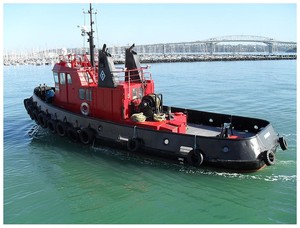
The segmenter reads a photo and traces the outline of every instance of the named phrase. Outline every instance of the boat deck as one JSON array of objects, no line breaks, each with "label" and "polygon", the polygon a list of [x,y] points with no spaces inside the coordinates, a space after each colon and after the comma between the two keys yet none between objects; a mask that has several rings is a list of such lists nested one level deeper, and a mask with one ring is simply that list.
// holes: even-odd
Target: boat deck
[{"label": "boat deck", "polygon": [[[221,127],[216,127],[204,125],[201,124],[201,125],[196,124],[188,123],[187,127],[187,131],[186,133],[191,135],[195,135],[209,137],[215,137],[221,133]],[[241,131],[233,130],[233,135],[237,136],[240,138],[245,138],[254,136],[255,134],[253,133]],[[229,132],[230,134],[230,131]]]}]

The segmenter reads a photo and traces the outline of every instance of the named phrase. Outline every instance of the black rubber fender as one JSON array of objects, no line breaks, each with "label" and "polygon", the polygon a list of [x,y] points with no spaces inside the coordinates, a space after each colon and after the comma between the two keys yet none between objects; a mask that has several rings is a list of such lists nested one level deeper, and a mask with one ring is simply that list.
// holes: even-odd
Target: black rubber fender
[{"label": "black rubber fender", "polygon": [[67,134],[69,139],[73,142],[78,142],[79,140],[79,135],[77,131],[78,130],[73,127],[74,126],[69,126],[67,129]]},{"label": "black rubber fender", "polygon": [[187,154],[187,158],[188,164],[189,164],[193,166],[197,167],[201,166],[204,160],[203,153],[201,150],[192,150]]},{"label": "black rubber fender", "polygon": [[58,121],[56,124],[56,128],[57,134],[63,137],[66,136],[67,132],[67,130],[68,124],[66,122]]},{"label": "black rubber fender", "polygon": [[287,150],[288,149],[288,145],[286,140],[282,137],[279,137],[279,141],[278,139],[279,143],[279,144],[282,150]]},{"label": "black rubber fender", "polygon": [[31,119],[34,120],[33,111],[34,109],[32,105],[28,105],[26,109],[27,109],[27,112]]},{"label": "black rubber fender", "polygon": [[40,112],[38,115],[38,121],[40,126],[44,128],[47,128],[48,117],[47,116],[44,112]]},{"label": "black rubber fender", "polygon": [[269,166],[274,165],[276,160],[275,155],[275,153],[271,151],[265,151],[263,155],[263,159],[266,165]]},{"label": "black rubber fender", "polygon": [[80,140],[84,145],[88,145],[92,143],[93,142],[95,138],[95,134],[93,129],[91,128],[84,128],[78,131]]},{"label": "black rubber fender", "polygon": [[56,120],[50,119],[47,121],[47,126],[50,132],[54,134],[56,133]]},{"label": "black rubber fender", "polygon": [[38,120],[39,111],[36,109],[35,108],[32,112],[32,116],[34,121],[38,124],[40,124]]},{"label": "black rubber fender", "polygon": [[33,121],[34,119],[34,118],[32,114],[33,108],[33,107],[32,103],[30,99],[24,99],[24,106],[28,114]]},{"label": "black rubber fender", "polygon": [[128,140],[127,143],[127,149],[131,152],[135,152],[140,149],[141,145],[141,140],[137,138],[132,138]]},{"label": "black rubber fender", "polygon": [[28,99],[24,99],[23,102],[23,103],[25,107],[26,110],[27,106],[27,101],[30,99],[26,98]]},{"label": "black rubber fender", "polygon": [[28,109],[28,105],[29,107],[32,103],[33,102],[29,99],[31,98],[26,98],[28,99],[24,99],[24,105],[26,110]]}]

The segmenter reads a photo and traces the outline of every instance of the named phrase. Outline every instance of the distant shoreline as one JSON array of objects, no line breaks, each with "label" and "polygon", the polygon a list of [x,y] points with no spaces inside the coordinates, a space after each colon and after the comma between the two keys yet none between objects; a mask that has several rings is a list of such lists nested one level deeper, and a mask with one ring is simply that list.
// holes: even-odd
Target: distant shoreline
[{"label": "distant shoreline", "polygon": [[[272,60],[294,60],[298,59],[296,54],[292,54],[290,55],[233,55],[229,56],[217,55],[207,56],[209,55],[197,56],[188,56],[190,55],[184,56],[179,55],[167,56],[141,56],[140,58],[140,62],[143,63],[162,63],[183,62],[202,62],[223,61],[251,61]],[[124,64],[125,60],[123,59],[116,59],[114,60],[115,64]]]},{"label": "distant shoreline", "polygon": [[[139,55],[141,63],[145,64],[158,63],[164,63],[187,62],[204,62],[225,61],[252,61],[275,60],[297,60],[297,54],[272,55],[230,55],[198,55],[176,54],[170,54],[168,55]],[[43,65],[54,65],[54,63],[58,62],[58,58],[56,56],[55,58],[41,59],[42,58],[34,59],[30,58],[26,59],[18,59],[7,61],[4,60],[3,64],[4,66],[15,65],[34,65],[38,66]],[[114,56],[113,59],[115,64],[125,64],[125,56]]]}]

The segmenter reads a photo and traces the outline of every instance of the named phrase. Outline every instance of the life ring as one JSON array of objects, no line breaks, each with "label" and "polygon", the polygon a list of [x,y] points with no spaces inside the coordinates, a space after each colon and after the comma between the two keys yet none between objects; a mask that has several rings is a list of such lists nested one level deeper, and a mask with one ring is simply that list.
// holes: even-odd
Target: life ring
[{"label": "life ring", "polygon": [[279,137],[279,143],[282,150],[287,150],[288,147],[287,142],[283,137]]},{"label": "life ring", "polygon": [[203,154],[200,150],[192,150],[188,153],[187,158],[188,164],[192,165],[193,166],[197,167],[201,166],[201,165],[203,162],[204,161]]},{"label": "life ring", "polygon": [[275,156],[274,152],[270,151],[265,151],[264,154],[263,158],[265,163],[267,166],[274,165],[275,163]]},{"label": "life ring", "polygon": [[47,122],[47,126],[51,133],[55,134],[56,132],[56,121],[52,119],[49,119]]},{"label": "life ring", "polygon": [[59,135],[63,137],[66,136],[67,132],[66,130],[67,128],[67,124],[63,122],[59,121],[56,123],[56,130],[58,134]]},{"label": "life ring", "polygon": [[83,115],[88,116],[89,114],[89,105],[85,102],[83,102],[80,107],[80,110]]},{"label": "life ring", "polygon": [[72,142],[78,142],[79,140],[79,136],[77,131],[73,126],[69,126],[67,129],[67,134],[69,138]]},{"label": "life ring", "polygon": [[135,152],[140,148],[141,144],[141,140],[137,138],[131,138],[133,139],[129,139],[127,142],[127,149],[131,152]]},{"label": "life ring", "polygon": [[44,112],[40,112],[38,115],[38,121],[41,127],[46,128],[47,128],[47,122],[48,118]]},{"label": "life ring", "polygon": [[78,131],[80,140],[83,144],[87,145],[92,143],[95,137],[94,131],[90,128],[84,128]]}]

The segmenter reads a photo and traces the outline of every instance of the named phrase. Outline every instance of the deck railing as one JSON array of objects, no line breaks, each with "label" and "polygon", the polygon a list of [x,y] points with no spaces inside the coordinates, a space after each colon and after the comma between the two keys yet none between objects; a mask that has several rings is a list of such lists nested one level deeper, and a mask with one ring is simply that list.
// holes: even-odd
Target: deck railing
[{"label": "deck railing", "polygon": [[120,83],[121,82],[127,82],[130,86],[130,83],[133,83],[144,82],[148,80],[152,80],[152,76],[150,72],[144,70],[146,70],[150,68],[149,64],[148,66],[144,67],[133,69],[128,70],[127,68],[116,68],[116,70],[111,72],[114,74],[116,74],[115,77],[117,77]]}]

